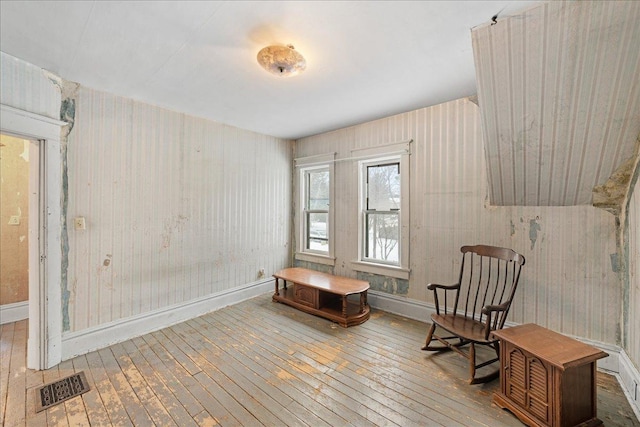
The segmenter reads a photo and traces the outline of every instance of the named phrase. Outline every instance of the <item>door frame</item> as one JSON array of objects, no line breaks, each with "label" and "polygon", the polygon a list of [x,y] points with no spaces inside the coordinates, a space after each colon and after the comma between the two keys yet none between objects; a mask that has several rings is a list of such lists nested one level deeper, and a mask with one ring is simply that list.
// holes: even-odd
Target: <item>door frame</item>
[{"label": "door frame", "polygon": [[62,217],[62,170],[61,129],[66,123],[55,119],[0,104],[0,132],[30,140],[30,186],[35,185],[35,193],[30,187],[29,226],[29,331],[27,346],[27,368],[40,370],[49,368],[61,362],[62,322],[61,292],[62,264],[62,224],[66,219]]}]

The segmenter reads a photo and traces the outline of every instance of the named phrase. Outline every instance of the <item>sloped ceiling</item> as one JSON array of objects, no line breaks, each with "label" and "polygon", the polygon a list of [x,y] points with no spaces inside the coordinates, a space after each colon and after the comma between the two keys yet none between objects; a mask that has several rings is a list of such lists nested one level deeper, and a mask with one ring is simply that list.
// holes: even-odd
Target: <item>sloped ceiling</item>
[{"label": "sloped ceiling", "polygon": [[591,204],[594,187],[605,183],[615,170],[633,155],[640,128],[640,1],[578,1],[544,3],[518,15],[472,29],[472,38],[476,69],[479,102],[483,125],[490,191],[490,203],[494,205],[562,206]]}]

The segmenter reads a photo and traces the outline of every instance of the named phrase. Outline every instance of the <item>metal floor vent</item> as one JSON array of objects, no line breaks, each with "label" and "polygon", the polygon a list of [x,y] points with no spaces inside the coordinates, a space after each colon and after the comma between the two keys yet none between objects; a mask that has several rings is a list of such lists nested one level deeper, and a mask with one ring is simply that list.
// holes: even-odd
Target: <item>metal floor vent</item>
[{"label": "metal floor vent", "polygon": [[38,388],[35,393],[36,403],[36,413],[49,408],[57,404],[84,393],[90,390],[87,380],[83,371]]}]

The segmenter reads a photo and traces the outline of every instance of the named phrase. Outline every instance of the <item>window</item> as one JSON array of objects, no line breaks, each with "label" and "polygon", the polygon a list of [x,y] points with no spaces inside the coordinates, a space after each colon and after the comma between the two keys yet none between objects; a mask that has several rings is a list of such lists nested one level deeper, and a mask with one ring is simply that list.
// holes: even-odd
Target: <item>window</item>
[{"label": "window", "polygon": [[400,217],[401,195],[400,162],[396,161],[389,163],[377,164],[363,163],[364,188],[363,193],[364,198],[363,203],[364,226],[363,235],[363,260],[395,265],[399,265],[400,237]]},{"label": "window", "polygon": [[354,270],[379,275],[404,279],[408,279],[410,274],[409,265],[410,220],[409,213],[409,162],[411,151],[410,141],[406,143],[391,144],[384,146],[352,150],[352,156],[360,159],[357,164],[359,192],[358,204],[359,208],[359,227],[358,258],[351,263]]},{"label": "window", "polygon": [[307,169],[303,171],[304,187],[304,206],[303,210],[304,248],[305,251],[319,252],[328,254],[329,250],[329,242],[328,233],[329,219],[330,175],[329,170],[327,167],[318,169]]},{"label": "window", "polygon": [[333,176],[335,152],[330,154],[320,155],[294,159],[298,177],[296,181],[298,197],[295,219],[296,235],[296,249],[295,258],[299,260],[330,265],[334,265],[335,261],[333,254]]}]

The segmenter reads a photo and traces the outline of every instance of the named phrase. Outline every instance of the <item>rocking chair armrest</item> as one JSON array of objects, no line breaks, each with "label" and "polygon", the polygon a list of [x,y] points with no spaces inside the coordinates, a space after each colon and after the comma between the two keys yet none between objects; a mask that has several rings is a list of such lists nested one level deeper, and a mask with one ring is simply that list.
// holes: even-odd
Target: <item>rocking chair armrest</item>
[{"label": "rocking chair armrest", "polygon": [[502,327],[499,323],[499,316],[493,314],[495,313],[504,312],[508,310],[510,305],[510,300],[498,305],[488,305],[484,306],[481,310],[482,314],[486,316],[485,324],[484,335],[485,340],[489,340],[491,334],[493,330]]},{"label": "rocking chair armrest", "polygon": [[490,315],[492,312],[496,312],[505,311],[509,308],[510,302],[511,301],[507,301],[503,303],[498,305],[487,305],[482,308],[482,313],[486,315]]},{"label": "rocking chair armrest", "polygon": [[434,283],[430,283],[427,285],[427,289],[430,290],[442,289],[447,290],[456,290],[460,288],[460,284],[449,285],[445,285]]}]

